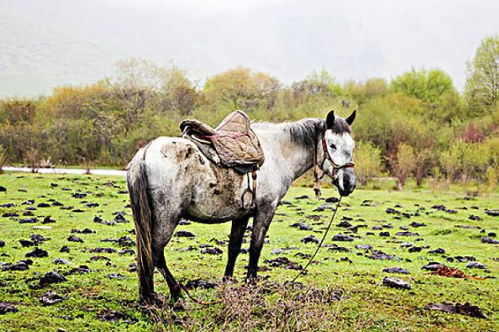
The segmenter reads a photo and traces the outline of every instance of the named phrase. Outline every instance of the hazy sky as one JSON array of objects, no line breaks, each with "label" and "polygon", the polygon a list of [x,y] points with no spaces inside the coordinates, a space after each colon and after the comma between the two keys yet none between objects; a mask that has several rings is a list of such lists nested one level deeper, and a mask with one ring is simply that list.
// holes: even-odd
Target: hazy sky
[{"label": "hazy sky", "polygon": [[459,90],[463,88],[466,76],[466,61],[471,59],[483,37],[499,34],[499,0],[403,0],[301,1],[261,0],[246,1],[226,0],[84,0],[0,0],[0,81],[0,95],[27,95],[47,93],[55,86],[65,84],[85,84],[113,74],[114,65],[118,60],[134,56],[152,59],[161,64],[176,65],[187,70],[189,76],[202,83],[207,76],[241,65],[271,74],[286,83],[302,79],[315,70],[326,69],[341,83],[351,79],[360,80],[375,76],[389,79],[412,68],[440,68],[450,74]]}]

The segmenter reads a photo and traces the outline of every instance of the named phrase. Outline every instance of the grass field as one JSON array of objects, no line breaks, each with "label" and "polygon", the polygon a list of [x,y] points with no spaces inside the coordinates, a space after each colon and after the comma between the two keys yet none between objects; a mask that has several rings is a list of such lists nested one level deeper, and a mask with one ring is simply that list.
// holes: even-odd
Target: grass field
[{"label": "grass field", "polygon": [[[183,300],[184,311],[173,310],[166,299],[163,308],[142,308],[137,303],[137,279],[129,264],[134,263],[133,224],[124,179],[115,177],[46,175],[7,173],[0,175],[0,185],[8,189],[0,194],[0,238],[5,244],[0,249],[0,301],[14,305],[18,311],[0,314],[0,331],[56,331],[60,329],[71,331],[230,330],[283,330],[456,331],[498,331],[498,289],[499,253],[497,244],[483,242],[483,237],[495,242],[499,218],[488,215],[485,210],[499,208],[499,195],[471,198],[459,192],[434,194],[425,190],[403,192],[358,190],[350,197],[344,199],[326,243],[305,275],[294,284],[288,283],[305,263],[317,244],[300,242],[305,236],[313,235],[320,240],[332,210],[313,211],[326,202],[313,199],[295,199],[302,195],[312,195],[312,189],[293,187],[273,220],[260,262],[262,280],[255,285],[244,284],[244,278],[248,255],[241,253],[236,268],[236,282],[222,284],[221,279],[226,261],[230,224],[212,225],[193,224],[181,225],[177,229],[193,233],[195,237],[174,237],[166,249],[169,268],[180,281],[191,286],[191,296],[204,301],[219,300],[215,304],[204,306],[187,299]],[[468,303],[479,307],[485,318],[426,309],[428,304],[444,303]],[[453,278],[436,275],[421,267],[431,262],[439,262],[483,279]],[[32,257],[28,270],[9,270],[9,265],[24,259],[35,247],[46,250],[48,257]],[[395,277],[410,283],[412,289],[397,289],[382,284],[385,277]],[[168,289],[162,277],[156,273],[156,292],[168,295]],[[49,271],[57,271],[66,280],[50,284],[50,278],[43,278]],[[42,304],[40,298],[58,299],[49,291],[55,291],[62,301],[51,305]],[[409,275],[383,272],[387,267],[399,267],[407,270]],[[202,254],[205,247],[222,249],[223,254]],[[353,241],[333,241],[332,237],[341,233]],[[311,230],[301,230],[290,225],[305,222]],[[467,267],[470,262],[481,263],[485,268]],[[325,197],[336,196],[335,190],[325,190]],[[444,249],[445,253],[429,253],[438,248]],[[70,251],[60,252],[65,245]],[[248,249],[249,241],[242,247]]]}]

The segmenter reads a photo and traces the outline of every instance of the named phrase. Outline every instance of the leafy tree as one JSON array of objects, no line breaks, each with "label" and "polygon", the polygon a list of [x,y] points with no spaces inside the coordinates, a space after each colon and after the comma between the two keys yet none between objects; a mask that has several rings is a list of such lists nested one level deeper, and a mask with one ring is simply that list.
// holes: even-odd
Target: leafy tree
[{"label": "leafy tree", "polygon": [[473,62],[468,63],[468,76],[465,88],[465,93],[469,104],[470,110],[472,115],[482,114],[492,109],[497,103],[499,95],[499,35],[486,38],[482,41],[475,54]]},{"label": "leafy tree", "polygon": [[403,73],[392,80],[391,85],[392,92],[401,92],[427,102],[435,103],[441,95],[447,92],[455,91],[451,77],[441,70],[435,69],[429,71],[422,69],[417,71],[413,68],[410,72]]},{"label": "leafy tree", "polygon": [[359,83],[354,81],[349,81],[344,85],[344,89],[345,93],[358,103],[360,107],[374,97],[379,96],[385,95],[388,91],[388,85],[386,81],[382,78],[371,78],[364,82]]},{"label": "leafy tree", "polygon": [[211,77],[206,82],[203,89],[204,94],[210,104],[222,103],[233,109],[238,109],[253,110],[261,106],[268,108],[272,106],[275,101],[280,84],[277,79],[263,73],[252,73],[249,68],[239,67]]},{"label": "leafy tree", "polygon": [[397,190],[403,190],[403,187],[407,179],[415,168],[416,158],[415,159],[414,149],[409,145],[403,143],[398,146],[398,150],[395,156],[396,161],[393,166],[394,175],[397,177]]}]

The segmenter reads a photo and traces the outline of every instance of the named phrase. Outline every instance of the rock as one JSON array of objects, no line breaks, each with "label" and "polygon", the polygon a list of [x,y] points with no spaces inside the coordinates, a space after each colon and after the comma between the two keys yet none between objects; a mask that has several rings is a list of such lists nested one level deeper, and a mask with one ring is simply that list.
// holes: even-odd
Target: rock
[{"label": "rock", "polygon": [[301,239],[301,242],[306,243],[304,244],[311,243],[317,243],[318,245],[319,241],[314,235],[310,235],[308,236],[307,236]]},{"label": "rock", "polygon": [[446,209],[447,208],[443,205],[434,205],[430,208],[436,209],[441,211],[445,211]]},{"label": "rock", "polygon": [[410,223],[409,226],[417,228],[418,227],[422,227],[426,226],[426,224],[417,222],[413,221],[415,222]]},{"label": "rock", "polygon": [[76,267],[70,270],[68,274],[72,275],[73,274],[77,273],[79,274],[90,273],[91,271],[89,267],[85,265],[81,265],[78,267]]},{"label": "rock", "polygon": [[87,195],[88,194],[77,192],[76,192],[71,195],[73,198],[82,199],[80,198],[85,198]]},{"label": "rock", "polygon": [[369,258],[379,260],[391,260],[395,258],[395,256],[387,254],[379,250],[373,250],[371,255],[367,256]]},{"label": "rock", "polygon": [[10,303],[6,302],[0,302],[0,314],[13,313],[18,312],[18,311],[17,307]]},{"label": "rock", "polygon": [[484,314],[483,314],[478,306],[474,306],[467,302],[464,305],[457,302],[455,306],[450,303],[444,303],[439,303],[435,304],[431,303],[426,306],[425,309],[442,311],[448,313],[458,314],[465,315],[473,317],[482,318],[486,318]]},{"label": "rock", "polygon": [[424,247],[413,246],[409,248],[408,252],[421,252],[423,248]]},{"label": "rock", "polygon": [[408,242],[404,242],[400,244],[400,247],[405,248],[414,246],[413,245],[413,244]]},{"label": "rock", "polygon": [[118,252],[119,255],[134,255],[135,253],[133,249],[123,249]]},{"label": "rock", "polygon": [[101,242],[113,242],[118,244],[123,247],[130,247],[135,246],[135,242],[128,236],[123,236],[118,239],[114,239],[110,238],[102,239]]},{"label": "rock", "polygon": [[496,217],[499,216],[499,210],[490,210],[486,209],[485,212],[487,215]]},{"label": "rock", "polygon": [[115,221],[117,223],[128,223],[128,222],[125,217],[123,212],[119,212],[115,214],[114,222]]},{"label": "rock", "polygon": [[113,322],[118,322],[120,321],[127,324],[132,324],[138,321],[137,318],[134,317],[127,314],[109,309],[100,309],[96,317],[98,319],[102,321]]},{"label": "rock", "polygon": [[404,232],[397,232],[396,235],[399,236],[420,236],[418,235],[420,234],[416,233],[406,231]]},{"label": "rock", "polygon": [[423,266],[422,265],[422,269],[430,271],[437,271],[439,267],[444,266],[446,266],[442,264],[437,262],[431,262],[427,264]]},{"label": "rock", "polygon": [[219,255],[223,253],[223,252],[220,248],[216,247],[205,247],[207,248],[203,248],[201,251],[202,254],[206,254]]},{"label": "rock", "polygon": [[342,221],[335,226],[340,227],[342,227],[347,228],[352,226],[352,224],[345,220],[343,221]]},{"label": "rock", "polygon": [[484,269],[488,268],[483,264],[478,262],[469,262],[466,266],[467,268],[480,269]]},{"label": "rock", "polygon": [[381,233],[380,231],[379,236],[384,237],[388,237],[390,236],[390,232],[386,231],[382,232]]},{"label": "rock", "polygon": [[35,218],[27,218],[19,220],[19,223],[23,224],[26,223],[36,223],[38,222],[38,218],[34,217]]},{"label": "rock", "polygon": [[6,264],[2,266],[2,271],[23,271],[29,269],[29,265],[22,261],[21,261],[18,262],[14,264]]},{"label": "rock", "polygon": [[268,264],[272,267],[279,267],[288,269],[301,270],[302,268],[303,267],[299,264],[291,261],[287,258],[285,257],[280,257],[270,260],[266,260],[263,262]]},{"label": "rock", "polygon": [[380,230],[384,229],[380,226],[376,225],[374,227],[373,225],[371,229],[374,230]]},{"label": "rock", "polygon": [[190,221],[183,219],[181,219],[179,223],[179,225],[190,225],[191,223]]},{"label": "rock", "polygon": [[45,250],[41,249],[37,247],[30,252],[29,252],[24,256],[29,257],[37,257],[39,258],[44,257],[48,257],[48,252]]},{"label": "rock", "polygon": [[43,294],[39,299],[40,302],[45,306],[47,306],[55,304],[61,302],[66,299],[66,298],[56,293],[56,292],[52,290]]},{"label": "rock", "polygon": [[391,208],[388,208],[384,211],[388,214],[400,214],[401,212],[395,209]]},{"label": "rock", "polygon": [[103,247],[99,247],[91,249],[90,248],[89,252],[94,253],[115,253],[117,250],[113,248]]},{"label": "rock", "polygon": [[0,247],[4,247],[5,246],[5,242],[2,240],[0,240]]},{"label": "rock", "polygon": [[412,289],[412,286],[407,282],[403,280],[397,278],[389,277],[385,277],[383,280],[383,285],[394,288],[404,289],[408,289],[408,290]]},{"label": "rock", "polygon": [[64,247],[63,245],[59,251],[62,252],[70,252],[70,248],[68,246],[64,245]]},{"label": "rock", "polygon": [[351,236],[339,233],[341,234],[334,235],[332,239],[334,241],[345,241],[349,242],[355,240]]},{"label": "rock", "polygon": [[3,212],[2,217],[6,218],[11,217],[16,217],[20,216],[16,213],[4,213]]},{"label": "rock", "polygon": [[78,242],[82,243],[84,242],[83,239],[79,238],[78,236],[72,235],[70,236],[69,236],[67,240],[71,242]]},{"label": "rock", "polygon": [[482,243],[497,244],[499,244],[499,240],[492,239],[491,237],[483,237],[481,240]]},{"label": "rock", "polygon": [[475,221],[482,221],[482,218],[478,216],[474,215],[470,215],[468,219]]},{"label": "rock", "polygon": [[133,262],[129,264],[129,268],[128,271],[131,272],[135,272],[137,271],[137,267],[135,262]]},{"label": "rock", "polygon": [[42,286],[42,287],[48,284],[57,283],[63,282],[66,281],[66,278],[57,272],[55,271],[49,271],[51,272],[47,272],[40,280],[40,286]]},{"label": "rock", "polygon": [[436,248],[436,249],[428,251],[429,254],[445,254],[446,250],[445,252],[445,249],[441,248]]},{"label": "rock", "polygon": [[198,288],[205,289],[212,289],[216,287],[217,285],[216,283],[208,282],[201,279],[193,279],[195,280],[190,280],[186,283],[186,287],[189,289],[194,289]]},{"label": "rock", "polygon": [[306,199],[310,199],[311,198],[307,195],[303,195],[295,197],[296,200]]},{"label": "rock", "polygon": [[329,197],[325,199],[325,202],[328,203],[336,203],[340,200],[338,198],[333,196],[334,197]]},{"label": "rock", "polygon": [[326,245],[325,247],[329,248],[327,249],[336,252],[350,252],[350,249],[346,248],[347,247],[342,247],[335,244],[330,244],[332,245]]},{"label": "rock", "polygon": [[50,204],[46,203],[39,203],[37,206],[37,207],[42,208],[47,208],[51,206]]},{"label": "rock", "polygon": [[319,206],[312,211],[317,212],[322,212],[326,210],[327,209],[328,209],[332,210],[333,208],[332,206],[327,203],[325,204],[323,204]]},{"label": "rock", "polygon": [[390,273],[407,274],[409,274],[409,273],[406,269],[399,267],[389,267],[384,269],[383,268],[383,272]]},{"label": "rock", "polygon": [[47,216],[42,220],[42,224],[53,223],[54,223],[57,221],[53,219],[52,220],[51,216]]},{"label": "rock", "polygon": [[181,230],[177,232],[173,236],[180,237],[195,238],[195,236],[192,232]]},{"label": "rock", "polygon": [[372,246],[368,244],[363,244],[365,245],[356,245],[355,248],[362,250],[368,250],[372,249]]},{"label": "rock", "polygon": [[71,264],[70,262],[63,258],[57,258],[53,260],[53,263],[56,264],[68,265]]},{"label": "rock", "polygon": [[125,276],[118,273],[110,273],[112,274],[108,274],[104,277],[106,277],[110,279],[123,279],[127,278]]},{"label": "rock", "polygon": [[312,230],[312,227],[311,227],[305,223],[303,222],[298,222],[300,223],[295,223],[291,225],[290,226],[290,227],[294,227],[299,229],[300,230]]}]

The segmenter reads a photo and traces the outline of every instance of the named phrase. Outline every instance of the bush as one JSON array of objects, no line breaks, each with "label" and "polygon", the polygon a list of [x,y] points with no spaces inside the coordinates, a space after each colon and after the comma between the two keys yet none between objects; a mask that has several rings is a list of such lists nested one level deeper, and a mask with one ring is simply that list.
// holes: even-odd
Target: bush
[{"label": "bush", "polygon": [[379,176],[381,172],[381,152],[379,148],[375,147],[372,143],[368,142],[364,142],[360,141],[356,146],[354,156],[354,160],[356,165],[355,172],[357,179],[361,185],[366,185],[368,180],[373,177]]}]

